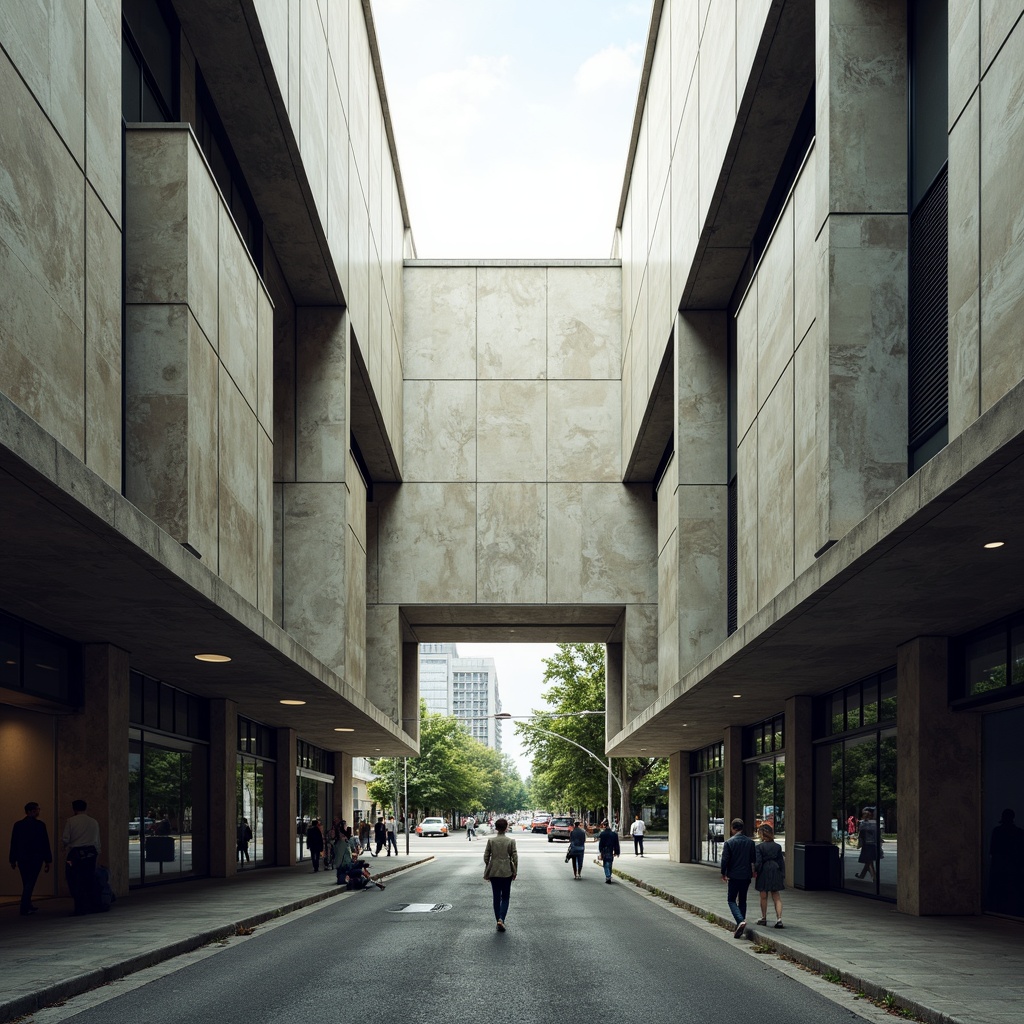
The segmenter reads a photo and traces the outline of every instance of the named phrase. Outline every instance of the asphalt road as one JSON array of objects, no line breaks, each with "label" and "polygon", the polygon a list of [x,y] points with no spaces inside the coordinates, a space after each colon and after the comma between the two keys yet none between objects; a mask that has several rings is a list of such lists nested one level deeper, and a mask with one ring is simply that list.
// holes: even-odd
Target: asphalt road
[{"label": "asphalt road", "polygon": [[[495,930],[489,884],[482,879],[483,839],[470,843],[460,833],[445,839],[412,839],[414,852],[436,852],[435,862],[397,875],[383,891],[373,889],[348,895],[284,919],[179,970],[168,964],[166,975],[77,1014],[71,1005],[64,1010],[76,1024],[178,1024],[182,1021],[214,1021],[218,1024],[307,1024],[312,1020],[361,1019],[365,1011],[387,1022],[488,1019],[535,1024],[562,1019],[585,1020],[595,1013],[652,1024],[689,1024],[751,1013],[788,1024],[832,1024],[861,1018],[744,951],[724,930],[715,935],[644,897],[626,883],[606,884],[589,848],[582,881],[573,881],[562,844],[549,845],[543,837],[519,836],[520,876],[513,886],[506,934]],[[424,904],[423,913],[407,909]]]}]

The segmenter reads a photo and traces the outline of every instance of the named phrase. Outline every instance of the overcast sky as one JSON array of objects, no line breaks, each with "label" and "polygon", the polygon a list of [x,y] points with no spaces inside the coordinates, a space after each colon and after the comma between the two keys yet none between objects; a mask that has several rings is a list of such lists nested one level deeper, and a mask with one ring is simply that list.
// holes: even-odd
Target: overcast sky
[{"label": "overcast sky", "polygon": [[649,0],[371,0],[382,63],[417,255],[422,258],[609,258],[651,11]]}]

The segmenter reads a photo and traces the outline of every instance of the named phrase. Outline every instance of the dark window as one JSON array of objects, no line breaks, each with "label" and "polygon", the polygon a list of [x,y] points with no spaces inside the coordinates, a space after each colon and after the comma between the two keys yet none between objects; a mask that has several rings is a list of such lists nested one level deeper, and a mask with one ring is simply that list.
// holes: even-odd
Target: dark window
[{"label": "dark window", "polygon": [[81,686],[80,653],[78,646],[63,638],[11,616],[0,614],[0,686],[71,705],[79,705],[82,699]]},{"label": "dark window", "polygon": [[136,671],[131,671],[129,685],[129,719],[132,725],[166,733],[206,741],[209,737],[208,705],[205,700]]},{"label": "dark window", "polygon": [[1009,618],[992,624],[967,635],[956,642],[951,657],[953,667],[950,683],[950,696],[953,701],[962,701],[971,704],[1001,701],[1011,697],[1019,699],[1024,689],[1024,612],[1020,612]]},{"label": "dark window", "polygon": [[267,726],[239,716],[238,721],[238,748],[240,752],[250,754],[261,758],[274,760],[276,756],[275,732]]},{"label": "dark window", "polygon": [[123,0],[122,7],[123,44],[122,49],[122,115],[126,122],[164,122],[176,120],[177,105],[178,26],[169,6],[156,0]]},{"label": "dark window", "polygon": [[824,696],[817,701],[815,735],[820,737],[854,732],[882,722],[894,722],[896,718],[896,668],[889,668]]}]

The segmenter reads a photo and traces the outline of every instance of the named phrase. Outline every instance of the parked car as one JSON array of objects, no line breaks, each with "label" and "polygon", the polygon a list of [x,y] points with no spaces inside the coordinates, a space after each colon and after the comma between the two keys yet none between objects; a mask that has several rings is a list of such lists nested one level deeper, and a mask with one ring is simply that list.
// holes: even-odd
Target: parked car
[{"label": "parked car", "polygon": [[717,817],[709,819],[707,836],[709,841],[719,841],[724,839],[724,818]]},{"label": "parked car", "polygon": [[571,816],[553,816],[550,820],[547,827],[547,836],[549,844],[557,839],[568,842],[570,833],[573,830],[574,820]]},{"label": "parked car", "polygon": [[535,833],[546,834],[548,824],[552,817],[551,814],[544,812],[538,812],[533,815],[531,823],[531,833]]},{"label": "parked car", "polygon": [[415,831],[418,836],[438,836],[447,837],[449,833],[447,825],[442,817],[426,817],[416,827]]},{"label": "parked car", "polygon": [[148,834],[152,831],[155,821],[153,818],[147,817],[144,819],[137,818],[129,821],[128,830],[129,836],[137,836],[141,835],[143,830]]}]

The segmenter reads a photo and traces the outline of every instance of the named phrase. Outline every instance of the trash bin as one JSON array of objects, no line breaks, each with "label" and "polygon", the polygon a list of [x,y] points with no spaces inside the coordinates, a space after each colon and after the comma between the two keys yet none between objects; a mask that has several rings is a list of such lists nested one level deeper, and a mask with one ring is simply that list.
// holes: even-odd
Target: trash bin
[{"label": "trash bin", "polygon": [[175,837],[171,836],[156,835],[145,837],[145,862],[173,862],[175,858]]},{"label": "trash bin", "polygon": [[794,884],[796,888],[807,890],[827,890],[837,886],[839,870],[839,851],[833,843],[823,842],[799,842],[794,844]]}]

